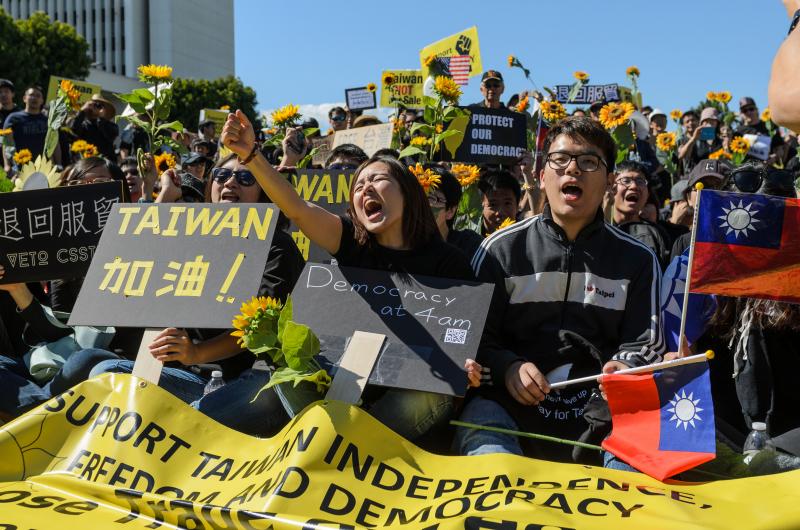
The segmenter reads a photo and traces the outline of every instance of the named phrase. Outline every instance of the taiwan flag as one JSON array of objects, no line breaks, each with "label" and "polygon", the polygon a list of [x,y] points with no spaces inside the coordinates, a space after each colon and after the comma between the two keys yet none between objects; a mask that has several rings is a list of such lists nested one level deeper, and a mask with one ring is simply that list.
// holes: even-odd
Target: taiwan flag
[{"label": "taiwan flag", "polygon": [[626,375],[611,374],[603,376],[602,382],[611,413],[613,428],[611,435],[602,443],[602,447],[641,472],[662,481],[669,477],[714,459],[716,455],[714,414],[707,362],[698,362],[646,374]]},{"label": "taiwan flag", "polygon": [[691,292],[711,293],[732,296],[769,299],[800,304],[800,200],[756,194],[748,194],[705,190],[700,193],[693,261],[691,273]]}]

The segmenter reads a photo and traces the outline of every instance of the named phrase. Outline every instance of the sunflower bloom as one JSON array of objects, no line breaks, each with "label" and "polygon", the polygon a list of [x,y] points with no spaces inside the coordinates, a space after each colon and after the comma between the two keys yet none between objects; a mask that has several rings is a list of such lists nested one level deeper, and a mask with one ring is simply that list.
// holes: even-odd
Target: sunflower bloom
[{"label": "sunflower bloom", "polygon": [[526,112],[529,106],[529,100],[528,96],[524,96],[524,97],[520,99],[516,107],[515,107],[517,112]]},{"label": "sunflower bloom", "polygon": [[509,55],[507,59],[507,63],[509,67],[513,67],[515,62],[516,62],[516,58],[512,55]]},{"label": "sunflower bloom", "polygon": [[271,117],[274,125],[277,127],[293,124],[300,117],[298,105],[288,104],[272,112]]},{"label": "sunflower bloom", "polygon": [[661,151],[668,152],[672,151],[675,147],[676,143],[676,134],[673,132],[666,132],[659,134],[656,138],[656,142],[657,148]]},{"label": "sunflower bloom", "polygon": [[461,89],[452,78],[445,76],[437,76],[435,80],[434,91],[444,100],[451,104],[456,104],[462,93]]},{"label": "sunflower bloom", "polygon": [[714,152],[709,155],[709,159],[716,160],[721,159],[728,160],[732,160],[732,155],[723,149],[719,149],[719,150]]},{"label": "sunflower bloom", "polygon": [[731,92],[727,91],[723,91],[721,92],[717,92],[716,95],[716,101],[726,104],[730,102],[732,98]]},{"label": "sunflower bloom", "polygon": [[566,110],[560,102],[556,101],[543,101],[540,105],[542,116],[547,122],[552,124],[566,117]]},{"label": "sunflower bloom", "polygon": [[32,160],[32,154],[30,150],[26,149],[21,149],[14,154],[13,158],[15,163],[20,166],[24,165]]},{"label": "sunflower bloom", "polygon": [[138,72],[140,80],[147,83],[156,83],[170,80],[173,71],[172,67],[164,65],[157,65],[152,64],[148,65],[140,65],[138,68]]},{"label": "sunflower bloom", "polygon": [[73,152],[78,153],[82,153],[86,148],[89,144],[85,141],[80,139],[73,142],[70,149]]},{"label": "sunflower bloom", "polygon": [[85,158],[97,157],[99,154],[97,147],[92,144],[87,144],[85,149],[82,152],[82,157]]},{"label": "sunflower bloom", "polygon": [[712,91],[708,91],[706,95],[707,100],[712,102],[717,101],[717,93]]},{"label": "sunflower bloom", "polygon": [[601,109],[599,117],[600,122],[606,129],[611,130],[628,122],[635,109],[631,103],[627,102],[613,102],[606,105]]},{"label": "sunflower bloom", "polygon": [[741,136],[737,136],[731,140],[730,149],[733,153],[745,155],[749,151],[750,147],[750,142]]},{"label": "sunflower bloom", "polygon": [[422,187],[426,195],[430,192],[431,189],[436,189],[441,181],[441,177],[429,168],[424,168],[419,162],[414,166],[408,166],[408,168],[415,176]]},{"label": "sunflower bloom", "polygon": [[78,110],[80,107],[78,101],[80,97],[80,92],[76,89],[71,81],[65,79],[60,82],[60,88],[64,93],[67,97],[71,108],[74,110]]},{"label": "sunflower bloom", "polygon": [[410,145],[418,147],[423,147],[429,144],[430,143],[430,139],[426,137],[422,136],[417,136],[413,138],[412,138],[410,142]]},{"label": "sunflower bloom", "polygon": [[635,66],[631,66],[626,69],[626,75],[630,77],[638,77],[640,74],[640,70]]},{"label": "sunflower bloom", "polygon": [[394,134],[398,134],[403,130],[405,129],[405,121],[398,118],[394,118],[390,120],[393,125],[393,132]]},{"label": "sunflower bloom", "polygon": [[679,121],[682,115],[682,111],[679,109],[675,109],[670,112],[670,117],[675,121]]},{"label": "sunflower bloom", "polygon": [[436,124],[435,128],[435,132],[438,134],[440,134],[442,133],[444,129],[443,124],[439,123],[441,124]]},{"label": "sunflower bloom", "polygon": [[771,111],[768,107],[762,112],[761,116],[761,120],[764,122],[770,122],[772,118],[771,117]]},{"label": "sunflower bloom", "polygon": [[162,173],[170,169],[174,168],[176,164],[176,160],[175,156],[170,153],[163,153],[156,156],[154,160],[155,165],[157,170]]},{"label": "sunflower bloom", "polygon": [[230,110],[230,105],[224,105],[220,106],[219,110],[228,111]]},{"label": "sunflower bloom", "polygon": [[505,228],[514,224],[515,222],[512,218],[507,218],[498,226],[497,231],[501,230]]},{"label": "sunflower bloom", "polygon": [[390,86],[394,84],[396,80],[396,77],[391,73],[388,72],[383,75],[382,80],[382,84],[385,86]]},{"label": "sunflower bloom", "polygon": [[589,74],[583,71],[575,71],[573,74],[574,78],[578,80],[579,81],[584,82],[588,80],[589,78]]},{"label": "sunflower bloom", "polygon": [[11,128],[6,128],[8,129],[0,129],[0,137],[4,136],[11,135],[13,131],[12,130]]},{"label": "sunflower bloom", "polygon": [[370,83],[366,85],[366,89],[370,92],[375,92],[377,88],[375,83]]},{"label": "sunflower bloom", "polygon": [[451,171],[463,188],[470,186],[478,180],[480,176],[480,170],[476,165],[460,164],[452,164]]}]

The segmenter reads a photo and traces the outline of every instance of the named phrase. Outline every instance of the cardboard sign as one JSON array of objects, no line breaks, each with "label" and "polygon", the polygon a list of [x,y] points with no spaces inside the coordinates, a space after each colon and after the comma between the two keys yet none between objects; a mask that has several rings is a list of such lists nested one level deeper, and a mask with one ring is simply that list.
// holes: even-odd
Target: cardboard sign
[{"label": "cardboard sign", "polygon": [[750,143],[750,148],[747,154],[765,162],[769,158],[771,146],[771,137],[767,135],[746,134],[742,137]]},{"label": "cardboard sign", "polygon": [[333,133],[328,135],[311,139],[312,147],[317,149],[317,150],[312,157],[312,165],[323,166],[327,160],[331,150],[334,138]]},{"label": "cardboard sign", "polygon": [[423,78],[427,78],[429,74],[428,68],[425,65],[425,60],[431,55],[438,57],[448,57],[469,55],[470,59],[470,66],[469,77],[482,74],[483,69],[482,65],[478,35],[476,25],[460,32],[437,41],[423,48],[420,52],[420,59],[422,67],[422,74]]},{"label": "cardboard sign", "polygon": [[292,293],[294,321],[309,325],[321,340],[323,358],[334,366],[342,356],[348,340],[356,330],[386,335],[383,351],[369,379],[372,385],[419,390],[458,396],[465,395],[467,381],[464,366],[465,360],[476,356],[494,286],[480,283],[313,263],[308,262]]},{"label": "cardboard sign", "polygon": [[[421,70],[383,70],[381,78],[382,82],[381,87],[380,107],[394,107],[399,105],[408,108],[423,108],[423,92],[424,78]],[[385,82],[388,78],[392,78],[392,83],[387,85]]]},{"label": "cardboard sign", "polygon": [[457,128],[466,122],[463,138],[458,142],[458,137],[452,137],[445,141],[445,148],[442,153],[445,160],[483,164],[507,164],[514,163],[522,154],[527,147],[526,126],[526,114],[514,112],[504,109],[491,109],[479,107],[471,107],[467,109],[471,114],[467,120],[453,120],[449,126]]},{"label": "cardboard sign", "polygon": [[334,135],[334,140],[332,145],[332,149],[344,144],[354,144],[361,148],[370,157],[379,150],[391,147],[393,131],[393,124],[389,123],[381,124],[337,131]]},{"label": "cardboard sign", "polygon": [[14,283],[79,277],[84,275],[88,269],[102,232],[113,206],[123,200],[122,182],[108,182],[104,183],[7,193],[0,193],[0,263],[5,269],[5,274],[0,283]]},{"label": "cardboard sign", "polygon": [[372,109],[377,107],[375,91],[370,91],[365,87],[349,88],[345,90],[345,99],[348,110],[361,110]]},{"label": "cardboard sign", "polygon": [[202,109],[199,114],[199,119],[198,124],[206,120],[210,120],[214,122],[215,128],[215,135],[219,136],[221,133],[230,111],[217,109]]},{"label": "cardboard sign", "polygon": [[[322,170],[299,169],[296,174],[292,175],[292,181],[298,194],[305,200],[313,203],[336,215],[344,215],[349,205],[349,196],[354,174],[351,170],[347,172]],[[326,251],[309,240],[299,228],[292,224],[290,233],[306,261],[319,262],[330,262],[332,256]]]},{"label": "cardboard sign", "polygon": [[277,207],[266,204],[181,204],[127,204],[114,206],[70,318],[70,324],[109,325],[162,328],[168,326],[204,328],[229,328],[242,302],[257,294],[259,288],[278,216]]},{"label": "cardboard sign", "polygon": [[71,81],[80,94],[78,101],[80,105],[91,99],[92,95],[101,93],[101,86],[73,79],[55,76],[50,76],[47,89],[46,100],[48,102],[54,100],[56,97],[61,80],[67,80]]}]

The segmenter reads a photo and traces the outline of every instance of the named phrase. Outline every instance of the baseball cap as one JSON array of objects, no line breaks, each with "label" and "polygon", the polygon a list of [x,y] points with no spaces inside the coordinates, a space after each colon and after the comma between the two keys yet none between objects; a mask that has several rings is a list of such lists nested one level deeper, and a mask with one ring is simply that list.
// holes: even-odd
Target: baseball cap
[{"label": "baseball cap", "polygon": [[498,71],[494,70],[488,70],[482,74],[481,82],[485,82],[487,80],[494,79],[503,82],[503,78],[502,74]]},{"label": "baseball cap", "polygon": [[715,180],[717,187],[722,184],[733,168],[727,162],[720,160],[705,159],[699,162],[692,170],[689,175],[687,186],[689,188],[694,188],[695,184],[703,180]]},{"label": "baseball cap", "polygon": [[750,105],[756,106],[756,104],[755,100],[751,97],[742,97],[739,102],[739,105],[740,109],[743,107]]},{"label": "baseball cap", "polygon": [[705,107],[702,111],[700,118],[701,122],[706,120],[711,119],[719,121],[719,114],[718,110],[712,107]]},{"label": "baseball cap", "polygon": [[687,180],[683,179],[678,181],[671,187],[670,194],[670,200],[674,202],[675,201],[680,201],[685,199],[684,194],[689,185]]},{"label": "baseball cap", "polygon": [[667,116],[665,112],[659,108],[655,108],[650,112],[649,116],[649,120],[652,121],[655,116],[663,116],[666,118]]},{"label": "baseball cap", "polygon": [[9,80],[8,79],[0,78],[0,88],[4,88],[3,87],[11,89],[13,92],[15,89],[14,84]]},{"label": "baseball cap", "polygon": [[199,129],[200,128],[203,128],[208,126],[211,125],[215,125],[215,123],[213,120],[207,119],[202,121],[198,124]]},{"label": "baseball cap", "polygon": [[186,173],[181,174],[181,188],[184,200],[188,199],[187,202],[203,202],[205,199],[205,186],[202,181],[193,176]]},{"label": "baseball cap", "polygon": [[183,166],[195,164],[202,162],[207,164],[211,161],[208,158],[197,152],[192,152],[186,156],[182,162]]}]

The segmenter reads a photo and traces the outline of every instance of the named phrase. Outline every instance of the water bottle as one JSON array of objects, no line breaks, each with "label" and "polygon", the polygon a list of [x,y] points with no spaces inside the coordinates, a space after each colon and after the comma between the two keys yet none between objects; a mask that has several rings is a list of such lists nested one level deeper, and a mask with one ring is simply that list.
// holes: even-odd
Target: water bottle
[{"label": "water bottle", "polygon": [[224,386],[226,384],[224,383],[222,371],[216,370],[211,373],[211,378],[204,388],[204,395],[207,395],[212,392]]},{"label": "water bottle", "polygon": [[753,422],[751,426],[752,428],[745,441],[743,449],[744,458],[743,460],[745,464],[749,464],[754,457],[762,450],[766,448],[769,440],[766,430],[766,423],[762,422]]}]

